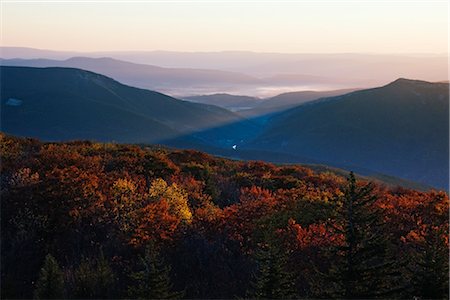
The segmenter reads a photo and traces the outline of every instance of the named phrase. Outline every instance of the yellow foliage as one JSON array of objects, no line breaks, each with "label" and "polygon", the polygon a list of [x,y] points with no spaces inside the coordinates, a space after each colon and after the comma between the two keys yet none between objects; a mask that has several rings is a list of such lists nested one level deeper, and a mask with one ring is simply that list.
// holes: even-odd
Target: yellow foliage
[{"label": "yellow foliage", "polygon": [[164,196],[168,188],[167,182],[160,178],[159,178],[152,181],[151,184],[149,192],[150,197],[155,198],[159,198]]},{"label": "yellow foliage", "polygon": [[133,181],[126,179],[119,178],[119,179],[115,181],[113,185],[113,189],[114,195],[119,196],[128,195],[134,193],[136,190],[136,186]]},{"label": "yellow foliage", "polygon": [[136,192],[137,188],[135,184],[132,180],[119,178],[119,179],[115,181],[112,188],[113,196],[114,196],[113,201],[112,213],[113,213],[115,221],[119,224],[122,231],[127,232],[131,231],[136,225],[136,206],[138,203],[139,196]]},{"label": "yellow foliage", "polygon": [[158,178],[152,182],[149,192],[150,197],[156,199],[165,199],[168,203],[170,207],[170,213],[178,217],[187,222],[190,222],[192,218],[192,214],[188,205],[188,196],[186,192],[181,188],[180,188],[174,183],[169,186],[165,180]]}]

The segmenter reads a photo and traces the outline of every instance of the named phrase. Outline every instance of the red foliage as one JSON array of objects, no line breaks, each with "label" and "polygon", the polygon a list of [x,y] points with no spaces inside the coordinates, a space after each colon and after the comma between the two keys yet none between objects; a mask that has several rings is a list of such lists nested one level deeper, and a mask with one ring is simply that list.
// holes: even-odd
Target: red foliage
[{"label": "red foliage", "polygon": [[135,245],[141,245],[150,240],[155,241],[161,241],[171,239],[181,221],[180,219],[174,216],[169,213],[169,206],[166,200],[164,199],[151,203],[146,206],[138,213],[139,217],[139,224],[130,241],[130,244]]},{"label": "red foliage", "polygon": [[232,205],[224,209],[224,213],[223,226],[230,237],[237,240],[246,248],[252,241],[252,234],[256,228],[257,220],[270,214],[277,209],[281,209],[286,204],[280,198],[276,198],[273,193],[259,187],[253,186],[250,188],[245,188],[241,190],[240,203]]},{"label": "red foliage", "polygon": [[[11,254],[21,249],[18,240],[34,227],[39,226],[28,238],[44,252],[53,247],[59,249],[63,244],[88,248],[97,243],[101,245],[132,245],[135,251],[151,241],[160,245],[167,242],[176,243],[191,234],[196,239],[206,239],[213,244],[222,239],[236,246],[241,255],[245,256],[269,239],[291,254],[290,260],[305,274],[312,274],[311,262],[326,268],[321,250],[342,244],[343,237],[330,227],[333,221],[329,220],[336,206],[336,199],[341,195],[345,178],[329,173],[317,173],[302,166],[278,166],[261,162],[238,162],[214,157],[200,152],[143,148],[136,146],[82,142],[42,144],[33,140],[23,140],[0,135],[0,147],[2,158],[2,225],[11,241],[8,246]],[[383,228],[398,256],[410,258],[421,251],[427,242],[434,239],[448,247],[448,221],[449,199],[445,192],[421,192],[399,188],[391,190],[379,184],[374,185],[379,200],[374,204],[384,211],[384,222],[388,225]],[[169,196],[151,197],[149,187],[157,177],[170,184],[175,183],[190,214],[189,223],[173,213]],[[78,241],[83,241],[90,246],[82,245]]]}]

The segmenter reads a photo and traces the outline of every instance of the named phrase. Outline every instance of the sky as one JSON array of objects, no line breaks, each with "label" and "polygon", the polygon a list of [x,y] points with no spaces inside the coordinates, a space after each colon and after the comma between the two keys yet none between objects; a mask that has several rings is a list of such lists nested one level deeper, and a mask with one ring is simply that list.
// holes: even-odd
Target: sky
[{"label": "sky", "polygon": [[229,0],[190,0],[88,1],[84,0],[72,1],[37,1],[1,0],[1,45],[30,47],[44,49],[76,51],[168,50],[175,51],[226,51],[230,50],[264,52],[299,53],[448,53],[449,7],[448,1],[436,0],[376,0],[350,0],[346,1],[332,0],[301,1],[287,0],[249,0],[245,1]]}]

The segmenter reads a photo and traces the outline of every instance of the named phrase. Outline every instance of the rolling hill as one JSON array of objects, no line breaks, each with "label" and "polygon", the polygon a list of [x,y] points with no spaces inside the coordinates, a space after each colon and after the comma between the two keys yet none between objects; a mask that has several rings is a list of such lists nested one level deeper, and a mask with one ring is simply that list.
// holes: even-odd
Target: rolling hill
[{"label": "rolling hill", "polygon": [[[223,156],[249,160],[256,159],[284,163],[303,163],[324,164],[345,169],[351,169],[365,175],[384,174],[448,190],[448,133],[448,116],[449,110],[448,83],[433,83],[414,80],[400,79],[383,87],[352,92],[344,95],[318,99],[287,110],[262,116],[251,121],[220,107],[179,100],[160,93],[127,86],[105,76],[79,69],[57,68],[2,67],[0,69],[2,91],[1,96],[1,131],[13,135],[34,137],[49,141],[57,141],[81,139],[138,143],[157,143],[182,148],[192,148]],[[264,122],[255,123],[258,118],[265,118]]]},{"label": "rolling hill", "polygon": [[235,72],[231,72],[207,69],[183,68],[165,68],[152,65],[138,64],[106,57],[99,58],[81,57],[73,57],[65,60],[39,59],[1,59],[0,64],[6,66],[47,67],[63,67],[76,68],[90,71],[108,76],[126,84],[138,87],[143,88],[161,91],[170,91],[175,94],[180,93],[186,93],[186,90],[194,93],[197,89],[203,91],[209,87],[213,87],[218,88],[226,86],[245,85],[254,85],[263,83],[258,78]]},{"label": "rolling hill", "polygon": [[355,90],[356,89],[341,89],[343,90],[320,91],[305,91],[291,92],[285,93],[269,98],[263,100],[259,102],[253,107],[249,109],[240,111],[240,114],[247,117],[252,117],[276,113],[277,112],[283,111],[310,101],[316,100],[321,98],[335,96],[345,94]]},{"label": "rolling hill", "polygon": [[265,149],[308,157],[334,166],[354,169],[358,167],[431,185],[440,188],[448,189],[449,137],[449,85],[445,83],[433,83],[415,80],[399,79],[383,87],[358,91],[343,95],[310,102],[280,113],[271,119],[262,134],[242,148],[249,149]]},{"label": "rolling hill", "polygon": [[[183,136],[186,142],[195,143],[203,141],[218,144],[232,136],[236,136],[235,132],[244,133],[250,124],[238,116],[224,109],[215,106],[194,103],[178,100],[160,93],[127,86],[105,76],[83,70],[66,68],[47,68],[9,67],[1,66],[1,127],[4,132],[21,136],[29,136],[49,140],[90,139],[105,141],[158,143]],[[209,132],[202,135],[201,131]]]},{"label": "rolling hill", "polygon": [[342,89],[344,90],[321,91],[302,91],[283,93],[273,97],[267,98],[261,98],[246,96],[221,93],[205,95],[182,97],[185,100],[193,102],[208,104],[219,106],[235,112],[246,117],[255,117],[270,114],[291,108],[312,100],[316,100],[320,98],[340,95],[356,90],[354,89]]},{"label": "rolling hill", "polygon": [[[82,52],[56,51],[19,47],[0,47],[1,57],[23,66],[48,67],[52,66],[71,67],[85,69],[83,65],[29,65],[36,59],[60,60],[69,60],[74,57],[85,57],[102,60],[106,57],[129,63],[116,68],[109,74],[107,69],[86,69],[103,74],[130,85],[156,90],[176,97],[220,93],[224,93],[265,97],[271,97],[284,92],[303,90],[333,90],[357,87],[364,88],[379,86],[400,77],[407,78],[418,78],[434,82],[444,80],[448,77],[447,63],[448,54],[373,54],[351,53],[263,53],[243,51],[195,52],[152,51],[120,51]],[[195,76],[181,78],[179,86],[167,86],[163,80],[158,86],[151,81],[140,78],[115,77],[121,68],[128,69],[131,62],[138,70],[142,65],[163,67],[160,73],[164,75],[174,72],[177,76],[185,71],[189,74],[194,70],[200,70]],[[195,84],[181,86],[185,79]],[[18,58],[30,60],[26,63],[15,60]],[[158,76],[154,78],[155,83],[164,77]],[[201,82],[216,84],[205,86]],[[245,82],[242,86],[239,82]]]}]

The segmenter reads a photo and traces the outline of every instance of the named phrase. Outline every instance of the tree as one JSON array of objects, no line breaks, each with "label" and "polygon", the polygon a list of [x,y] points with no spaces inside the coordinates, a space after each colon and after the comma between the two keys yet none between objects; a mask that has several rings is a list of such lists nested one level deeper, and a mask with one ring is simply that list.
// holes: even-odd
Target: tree
[{"label": "tree", "polygon": [[362,186],[357,184],[354,174],[351,172],[349,176],[342,196],[338,198],[336,214],[331,225],[335,232],[342,236],[342,242],[337,246],[332,248],[329,259],[331,265],[325,277],[332,289],[325,291],[327,297],[342,297],[347,299],[381,297],[385,297],[401,290],[399,279],[398,265],[389,253],[388,244],[389,233],[384,226],[381,210],[374,205],[378,198],[371,183]]},{"label": "tree", "polygon": [[433,196],[431,200],[422,207],[424,215],[416,230],[411,232],[407,238],[413,242],[415,252],[412,255],[413,264],[411,281],[413,290],[413,295],[426,299],[448,299],[449,267],[448,228],[448,198],[444,193],[440,193]]},{"label": "tree", "polygon": [[250,298],[265,299],[289,299],[296,298],[295,283],[294,274],[287,270],[287,254],[279,247],[269,244],[262,246],[255,255],[258,269],[257,273],[254,279],[251,283],[251,289],[249,293]]},{"label": "tree", "polygon": [[48,254],[45,258],[43,266],[36,284],[35,295],[35,299],[60,299],[64,297],[64,282],[63,273],[60,268],[56,260],[52,255]]},{"label": "tree", "polygon": [[90,298],[101,299],[110,298],[112,290],[114,289],[114,274],[108,262],[101,252],[100,255],[97,259],[92,260],[84,258],[74,273],[74,296],[77,298]]},{"label": "tree", "polygon": [[185,222],[190,223],[192,218],[192,214],[188,205],[188,197],[185,191],[177,186],[174,182],[170,186],[162,179],[160,178],[152,181],[150,189],[149,194],[152,199],[158,200],[165,199],[168,203],[170,207],[170,212]]},{"label": "tree", "polygon": [[443,241],[441,233],[437,230],[430,230],[421,242],[419,248],[419,252],[414,256],[416,267],[413,274],[412,283],[414,291],[414,296],[418,296],[425,299],[448,299],[449,262],[448,260],[449,254],[448,245]]},{"label": "tree", "polygon": [[164,263],[153,246],[152,245],[146,248],[145,256],[140,256],[140,270],[131,274],[131,279],[133,280],[134,284],[130,286],[128,292],[130,297],[140,299],[165,299],[181,297],[181,294],[172,292],[172,285],[169,278],[170,267],[164,264]]},{"label": "tree", "polygon": [[133,231],[136,227],[136,211],[141,203],[140,196],[137,192],[136,184],[132,180],[120,178],[115,181],[112,187],[112,206],[111,210],[113,217],[114,221],[118,226],[122,232],[128,234]]}]

